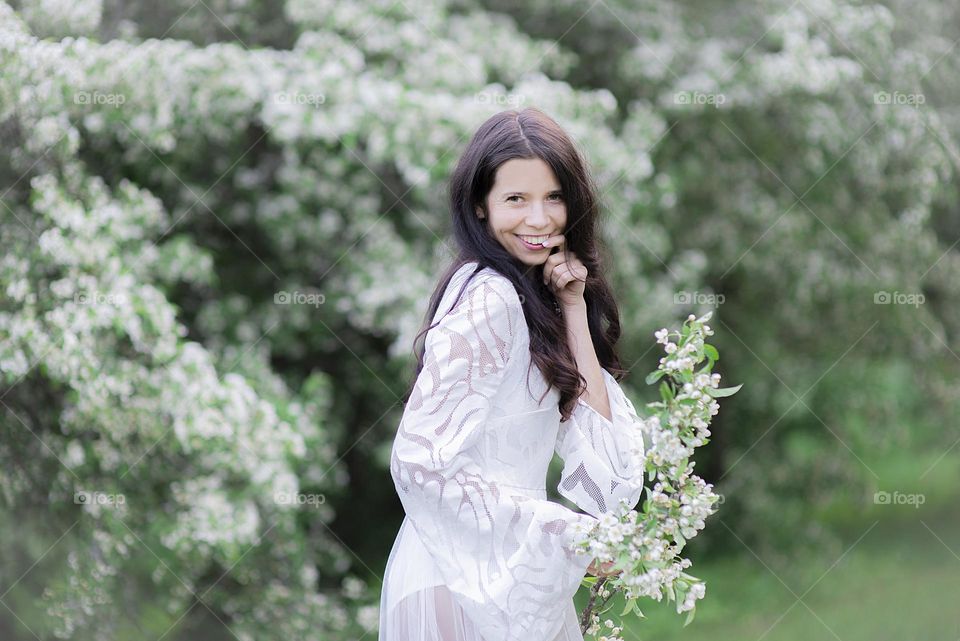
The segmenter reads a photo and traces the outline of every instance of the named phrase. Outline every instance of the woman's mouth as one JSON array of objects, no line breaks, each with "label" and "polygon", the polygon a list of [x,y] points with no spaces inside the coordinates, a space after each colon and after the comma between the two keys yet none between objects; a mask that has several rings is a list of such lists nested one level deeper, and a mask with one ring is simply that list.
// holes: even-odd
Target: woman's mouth
[{"label": "woman's mouth", "polygon": [[542,243],[548,239],[549,235],[548,234],[532,236],[534,235],[524,235],[514,234],[521,242],[524,247],[529,250],[536,251],[546,249]]}]

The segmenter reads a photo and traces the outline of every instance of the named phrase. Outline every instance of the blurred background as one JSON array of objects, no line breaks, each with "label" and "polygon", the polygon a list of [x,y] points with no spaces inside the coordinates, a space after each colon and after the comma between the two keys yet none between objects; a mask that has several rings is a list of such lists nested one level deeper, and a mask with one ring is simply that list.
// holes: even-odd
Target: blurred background
[{"label": "blurred background", "polygon": [[451,258],[446,179],[474,129],[495,111],[537,105],[576,137],[604,194],[603,240],[622,318],[621,359],[633,372],[622,383],[639,408],[657,395],[642,381],[660,357],[652,332],[711,309],[724,384],[744,387],[721,403],[710,443],[698,452],[697,469],[724,500],[686,552],[708,590],[688,628],[666,602],[649,601],[625,633],[626,639],[794,640],[960,639],[960,296],[958,175],[960,122],[960,6],[929,0],[660,1],[648,0],[169,0],[162,3],[107,0],[25,0],[0,6],[0,639],[375,640],[381,575],[403,514],[386,464],[413,366],[411,349],[438,272]]}]

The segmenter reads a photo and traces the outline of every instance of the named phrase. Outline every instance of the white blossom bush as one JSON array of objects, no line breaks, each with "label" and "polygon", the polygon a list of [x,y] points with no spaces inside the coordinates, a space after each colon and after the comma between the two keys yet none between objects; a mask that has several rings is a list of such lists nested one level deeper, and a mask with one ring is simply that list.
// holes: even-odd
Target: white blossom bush
[{"label": "white blossom bush", "polygon": [[[221,618],[240,636],[358,635],[375,620],[377,548],[394,535],[364,525],[400,516],[385,464],[423,303],[449,253],[444,182],[468,137],[481,121],[498,110],[535,104],[550,112],[579,139],[606,204],[601,235],[621,308],[622,354],[642,354],[644,337],[676,315],[678,290],[726,295],[718,343],[734,345],[724,362],[753,391],[714,424],[727,435],[700,459],[703,478],[719,479],[740,536],[774,565],[799,541],[822,547],[829,534],[808,515],[839,497],[858,501],[873,477],[856,457],[919,443],[942,450],[953,442],[939,426],[957,413],[956,362],[942,347],[960,326],[955,300],[960,274],[952,205],[956,200],[956,62],[948,47],[958,37],[927,38],[921,18],[954,25],[950,6],[929,3],[775,2],[761,11],[745,1],[713,10],[700,3],[608,0],[588,8],[576,0],[384,2],[221,0],[131,3],[25,0],[0,5],[0,240],[0,344],[3,516],[33,562],[75,522],[73,507],[53,518],[47,508],[81,483],[124,490],[130,500],[113,512],[92,504],[98,522],[82,519],[11,594],[50,592],[26,622],[39,633],[131,637],[120,603],[157,603],[155,638],[193,603],[187,590],[236,560],[254,532],[268,534],[180,624],[206,619],[226,635]],[[925,291],[930,303],[917,309],[872,304],[875,290]],[[333,498],[310,511],[277,505],[271,496],[295,488]],[[881,104],[874,96],[916,86],[928,100],[918,107]],[[344,596],[339,584],[351,576],[369,583],[365,597]],[[234,522],[213,533],[200,504]],[[71,569],[58,584],[26,585],[59,567]],[[128,597],[116,576],[146,577]],[[162,562],[111,516],[124,518]],[[698,541],[722,546],[724,533],[711,531]],[[285,292],[317,303],[278,304]],[[290,621],[276,623],[266,612],[290,612]],[[23,614],[29,600],[4,598]],[[781,416],[776,440],[763,432]],[[327,525],[356,551],[344,550]]]},{"label": "white blossom bush", "polygon": [[686,572],[693,562],[680,556],[687,542],[704,529],[707,518],[715,512],[719,496],[713,492],[713,485],[693,473],[695,449],[709,443],[711,419],[720,411],[716,399],[734,394],[743,386],[719,388],[720,374],[711,371],[719,356],[717,349],[704,341],[715,332],[706,323],[713,314],[709,312],[699,318],[691,314],[678,331],[658,330],[655,335],[666,354],[646,380],[649,385],[660,380],[661,401],[647,403],[648,412],[633,428],[641,431],[645,444],[644,461],[646,497],[639,510],[626,508],[626,498],[621,505],[603,514],[589,530],[581,532],[581,549],[594,557],[599,564],[613,563],[606,571],[616,573],[611,576],[587,577],[582,582],[591,589],[589,602],[581,615],[581,631],[604,641],[621,641],[622,626],[607,618],[601,626],[601,617],[613,606],[612,599],[621,593],[627,605],[618,616],[643,615],[637,601],[645,597],[660,601],[665,596],[676,604],[677,613],[688,612],[684,626],[694,620],[696,601],[704,597],[706,588],[704,582]]},{"label": "white blossom bush", "polygon": [[[5,251],[0,266],[0,372],[3,388],[4,460],[1,485],[5,488],[4,513],[36,528],[19,531],[17,523],[4,518],[5,541],[13,533],[49,536],[50,558],[62,561],[46,572],[41,604],[47,618],[30,618],[30,629],[64,638],[128,638],[131,624],[118,597],[155,605],[156,614],[139,622],[153,638],[170,631],[197,600],[229,620],[230,629],[241,638],[262,638],[266,634],[322,639],[355,625],[346,599],[319,591],[318,565],[338,575],[350,564],[346,549],[324,530],[307,537],[299,523],[308,509],[276,501],[276,493],[327,492],[345,480],[323,426],[324,384],[309,383],[306,403],[271,371],[264,352],[230,347],[212,351],[189,339],[176,307],[167,300],[166,288],[185,283],[203,286],[215,280],[209,253],[182,237],[171,243],[157,243],[170,221],[159,199],[126,179],[111,187],[73,158],[79,136],[68,120],[43,113],[61,108],[42,66],[49,64],[71,73],[49,44],[31,41],[11,13],[3,14],[4,96],[16,95],[17,81],[32,88],[18,107],[5,101],[5,126],[29,127],[11,159],[15,167],[34,170],[11,187],[24,192],[24,200],[5,199],[0,234]],[[317,524],[334,518],[328,506],[308,511]],[[119,497],[106,506],[77,496]],[[229,572],[229,589],[211,590]],[[17,580],[13,566],[4,576],[6,586]],[[151,581],[153,588],[137,587],[138,578]],[[34,461],[28,468],[13,461]]]},{"label": "white blossom bush", "polygon": [[35,35],[43,37],[60,37],[95,34],[100,26],[103,9],[103,0],[22,0],[19,4],[19,15],[28,24]]},{"label": "white blossom bush", "polygon": [[[209,589],[211,568],[219,568],[247,590],[212,592],[202,601],[209,607],[232,613],[236,633],[252,638],[274,627],[305,638],[325,638],[323,630],[343,629],[344,607],[317,592],[316,575],[301,572],[311,564],[344,563],[346,551],[330,536],[321,550],[308,548],[297,526],[299,505],[277,503],[276,493],[299,494],[334,465],[335,453],[322,431],[321,404],[303,405],[255,358],[240,367],[261,370],[248,377],[229,371],[240,359],[219,358],[196,343],[182,339],[186,332],[171,305],[150,281],[152,264],[170,260],[150,240],[165,217],[156,200],[128,184],[115,197],[94,177],[68,175],[63,184],[49,174],[32,178],[31,209],[20,209],[19,217],[54,221],[35,243],[26,227],[3,227],[4,246],[16,250],[2,261],[3,282],[7,284],[0,314],[0,371],[4,377],[4,424],[28,436],[8,456],[49,459],[53,467],[28,470],[4,466],[3,485],[22,492],[10,497],[9,509],[26,509],[31,487],[46,487],[44,500],[33,507],[75,524],[58,549],[73,572],[48,586],[44,593],[53,633],[66,639],[84,635],[88,629],[121,635],[123,623],[112,618],[114,603],[104,595],[116,594],[139,566],[153,566],[169,627],[199,594]],[[87,492],[124,497],[117,509],[76,502],[76,494]],[[37,406],[44,389],[64,395],[57,402]],[[302,618],[276,617],[286,607],[302,613]],[[322,508],[310,516],[329,521],[333,513]],[[343,477],[334,473],[327,480],[330,485]],[[269,592],[273,582],[283,591]]]}]

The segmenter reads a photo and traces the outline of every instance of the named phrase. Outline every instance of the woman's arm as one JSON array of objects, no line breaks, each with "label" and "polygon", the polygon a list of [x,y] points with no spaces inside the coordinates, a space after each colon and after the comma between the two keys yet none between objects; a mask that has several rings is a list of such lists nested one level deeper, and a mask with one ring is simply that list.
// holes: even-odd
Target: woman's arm
[{"label": "woman's arm", "polygon": [[601,366],[598,360],[589,331],[585,301],[581,298],[577,303],[563,308],[567,331],[567,340],[576,361],[578,369],[586,380],[587,388],[581,397],[588,405],[609,421],[613,420],[611,409]]},{"label": "woman's arm", "polygon": [[632,509],[639,501],[643,488],[645,447],[640,418],[616,379],[600,365],[589,332],[585,302],[580,298],[562,307],[566,322],[568,343],[576,361],[578,369],[587,382],[587,388],[578,399],[569,421],[561,424],[556,451],[565,462],[558,492],[595,517],[612,510],[624,498]]},{"label": "woman's arm", "polygon": [[558,492],[595,517],[612,510],[624,499],[632,509],[642,495],[645,447],[641,420],[615,378],[600,365],[590,336],[584,295],[589,271],[578,258],[560,250],[566,241],[562,235],[547,240],[554,249],[544,264],[544,281],[555,292],[565,321],[568,344],[580,373],[586,381],[586,389],[578,399],[569,420],[561,423],[555,451],[565,462]]}]

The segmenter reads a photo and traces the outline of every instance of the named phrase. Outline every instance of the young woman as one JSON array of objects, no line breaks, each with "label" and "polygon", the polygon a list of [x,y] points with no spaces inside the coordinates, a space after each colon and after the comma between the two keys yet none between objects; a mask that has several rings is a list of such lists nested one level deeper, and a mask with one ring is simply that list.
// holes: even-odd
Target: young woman
[{"label": "young woman", "polygon": [[[587,527],[624,497],[633,508],[642,492],[644,447],[635,410],[617,382],[623,373],[614,348],[620,333],[617,307],[604,277],[595,239],[598,209],[595,189],[579,153],[560,126],[540,110],[529,108],[498,113],[483,123],[467,147],[451,179],[450,194],[454,235],[461,254],[440,280],[430,302],[424,347],[392,450],[390,470],[406,514],[387,563],[381,597],[380,641],[582,641],[573,598],[586,571],[602,577],[610,568],[573,549],[577,526]],[[582,514],[547,499],[545,482],[548,465],[555,452],[564,462],[558,493],[588,513]]]}]

